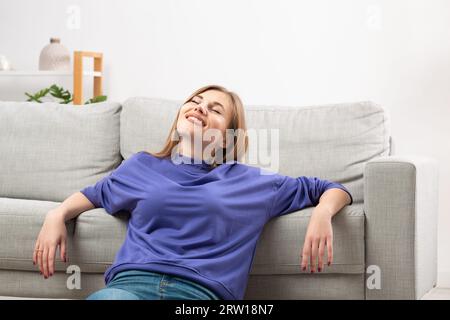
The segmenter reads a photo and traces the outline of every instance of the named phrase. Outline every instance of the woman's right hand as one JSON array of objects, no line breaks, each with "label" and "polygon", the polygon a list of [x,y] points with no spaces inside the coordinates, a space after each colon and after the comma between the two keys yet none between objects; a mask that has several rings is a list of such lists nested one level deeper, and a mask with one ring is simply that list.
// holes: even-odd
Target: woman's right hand
[{"label": "woman's right hand", "polygon": [[33,264],[38,264],[41,273],[44,277],[46,279],[54,274],[54,266],[56,250],[59,245],[60,250],[60,257],[62,261],[66,262],[66,249],[67,229],[65,224],[64,211],[57,209],[48,212],[35,244],[33,255]]}]

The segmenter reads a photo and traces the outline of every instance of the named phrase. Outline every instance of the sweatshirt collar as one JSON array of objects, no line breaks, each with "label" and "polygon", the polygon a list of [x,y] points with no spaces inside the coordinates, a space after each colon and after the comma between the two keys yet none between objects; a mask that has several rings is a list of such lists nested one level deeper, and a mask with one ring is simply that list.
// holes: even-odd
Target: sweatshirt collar
[{"label": "sweatshirt collar", "polygon": [[177,165],[188,165],[193,167],[197,167],[203,169],[212,169],[212,165],[208,164],[205,160],[201,160],[201,162],[197,159],[190,157],[184,155],[178,152],[176,152],[173,157],[173,162]]}]

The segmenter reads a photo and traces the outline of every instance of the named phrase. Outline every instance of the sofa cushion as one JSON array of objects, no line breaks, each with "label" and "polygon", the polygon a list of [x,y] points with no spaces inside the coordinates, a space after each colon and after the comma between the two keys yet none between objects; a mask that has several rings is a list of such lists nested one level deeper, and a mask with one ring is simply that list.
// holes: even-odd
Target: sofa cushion
[{"label": "sofa cushion", "polygon": [[[125,238],[128,215],[124,212],[115,216],[108,215],[103,208],[97,208],[83,213],[74,220],[67,222],[68,232],[68,264],[63,264],[57,256],[56,271],[65,271],[67,266],[74,264],[79,266],[82,272],[95,273],[103,273],[112,263],[117,252]],[[9,244],[0,246],[0,269],[29,270],[37,270],[32,261],[32,254],[36,239],[48,210],[59,204],[53,202],[19,199],[0,198],[0,243]],[[300,269],[300,254],[312,209],[309,208],[274,219],[267,223],[258,242],[250,274],[288,274],[303,273]],[[333,218],[334,244],[334,262],[332,266],[324,269],[324,273],[364,273],[364,217],[362,205],[353,205],[344,208],[340,213]]]},{"label": "sofa cushion", "polygon": [[[314,208],[307,208],[271,220],[266,224],[258,242],[250,274],[258,275],[277,274],[291,274],[304,273],[300,267],[301,255],[308,224]],[[322,273],[365,273],[365,253],[364,230],[365,217],[363,211],[363,205],[357,204],[350,206],[346,206],[336,215],[332,218],[333,232],[333,264],[329,267],[326,265]],[[326,260],[327,253],[325,252],[324,263]]]},{"label": "sofa cushion", "polygon": [[[279,129],[279,161],[278,172],[290,176],[315,176],[341,183],[352,193],[355,203],[363,203],[363,170],[366,162],[379,156],[390,155],[390,135],[389,116],[383,108],[371,102],[347,103],[300,107],[266,106],[245,106],[246,120],[248,129],[263,130]],[[136,97],[124,101],[121,117],[121,151],[124,159],[141,150],[160,151],[168,136],[169,130],[182,103],[181,101]],[[250,148],[257,146],[257,141],[249,136]],[[264,163],[249,162],[248,164],[264,167]]]},{"label": "sofa cushion", "polygon": [[[95,273],[103,273],[112,262],[115,255],[125,238],[127,222],[129,215],[125,212],[121,212],[113,216],[107,214],[103,208],[98,208],[82,213],[75,219],[66,222],[68,234],[67,247],[68,264],[61,262],[58,249],[55,267],[57,271],[65,271],[69,265],[78,265],[82,272]],[[47,212],[60,204],[54,202],[20,199],[0,198],[0,243],[5,244],[0,246],[0,269],[27,270],[39,270],[32,264],[32,256],[36,240],[45,218]]]},{"label": "sofa cushion", "polygon": [[[326,274],[316,273],[301,276],[289,274],[275,275],[250,275],[244,298],[246,300],[365,300],[365,274]],[[0,274],[0,282],[1,280],[1,272]]]},{"label": "sofa cushion", "polygon": [[121,104],[115,103],[100,103],[83,106],[66,105],[54,103],[10,102],[2,101],[0,107],[0,197],[54,201],[62,201],[76,191],[99,180],[120,164],[123,159],[120,154],[119,132]]}]

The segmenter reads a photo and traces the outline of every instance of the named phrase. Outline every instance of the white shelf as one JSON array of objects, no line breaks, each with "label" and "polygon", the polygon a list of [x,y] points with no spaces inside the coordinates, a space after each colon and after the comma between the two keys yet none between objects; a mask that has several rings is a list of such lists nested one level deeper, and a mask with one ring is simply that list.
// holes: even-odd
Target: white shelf
[{"label": "white shelf", "polygon": [[[29,71],[13,70],[10,70],[6,71],[0,71],[0,76],[73,76],[73,72],[69,71]],[[83,76],[91,76],[98,77],[102,76],[102,72],[88,71],[83,71]]]}]

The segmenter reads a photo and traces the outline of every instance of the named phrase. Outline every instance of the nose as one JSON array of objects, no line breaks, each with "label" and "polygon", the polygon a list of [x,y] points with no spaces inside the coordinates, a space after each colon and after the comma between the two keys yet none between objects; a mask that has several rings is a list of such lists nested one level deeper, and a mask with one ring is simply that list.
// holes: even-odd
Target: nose
[{"label": "nose", "polygon": [[195,111],[199,111],[204,114],[206,115],[207,113],[207,108],[203,105],[205,104],[201,103],[197,105],[194,109]]}]

